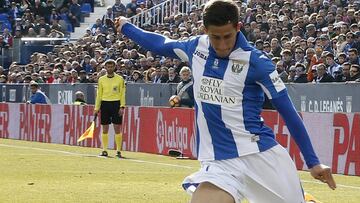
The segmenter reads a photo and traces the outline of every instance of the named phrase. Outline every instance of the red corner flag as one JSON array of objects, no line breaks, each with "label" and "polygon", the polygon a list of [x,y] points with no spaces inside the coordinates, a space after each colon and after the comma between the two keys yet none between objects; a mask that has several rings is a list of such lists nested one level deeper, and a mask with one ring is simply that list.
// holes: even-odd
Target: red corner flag
[{"label": "red corner flag", "polygon": [[94,119],[91,123],[90,127],[85,131],[77,141],[78,142],[80,142],[84,140],[85,139],[89,138],[93,138],[95,126],[95,122],[97,117],[97,114],[94,118]]}]

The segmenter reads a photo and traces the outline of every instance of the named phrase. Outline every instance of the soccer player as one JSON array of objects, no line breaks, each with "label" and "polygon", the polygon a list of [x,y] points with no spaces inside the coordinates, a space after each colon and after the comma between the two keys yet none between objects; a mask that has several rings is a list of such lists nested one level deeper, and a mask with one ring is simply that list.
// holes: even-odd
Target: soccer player
[{"label": "soccer player", "polygon": [[192,69],[196,119],[198,159],[202,169],[184,179],[183,186],[188,192],[193,193],[191,202],[220,202],[224,203],[239,202],[246,197],[250,202],[283,203],[298,203],[305,202],[300,181],[294,164],[286,150],[275,141],[274,134],[270,128],[264,125],[260,115],[265,93],[284,119],[290,132],[295,140],[301,151],[313,177],[327,183],[330,188],[335,189],[336,185],[329,167],[321,164],[314,151],[307,132],[289,97],[285,86],[279,77],[271,60],[260,51],[251,46],[240,31],[239,17],[239,9],[233,0],[215,0],[207,3],[204,8],[203,19],[206,34],[183,41],[172,40],[158,34],[144,31],[128,22],[126,18],[120,17],[116,22],[118,30],[143,47],[157,54],[181,59],[189,62]]},{"label": "soccer player", "polygon": [[122,116],[124,111],[125,105],[125,93],[126,89],[124,79],[118,74],[114,73],[115,69],[115,60],[109,59],[104,63],[107,74],[99,78],[98,82],[97,95],[95,105],[94,115],[97,115],[100,110],[101,113],[102,139],[103,152],[99,155],[107,157],[108,155],[107,151],[108,145],[108,136],[109,124],[113,123],[115,133],[116,153],[116,157],[122,158],[121,152],[122,136],[121,132],[122,122]]}]

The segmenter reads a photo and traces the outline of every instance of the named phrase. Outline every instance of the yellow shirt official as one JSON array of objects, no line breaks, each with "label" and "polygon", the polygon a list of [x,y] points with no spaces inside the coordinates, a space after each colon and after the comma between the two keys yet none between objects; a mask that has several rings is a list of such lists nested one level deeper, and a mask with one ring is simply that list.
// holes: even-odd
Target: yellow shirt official
[{"label": "yellow shirt official", "polygon": [[110,78],[105,75],[100,77],[98,81],[97,95],[96,98],[95,106],[95,110],[99,110],[101,105],[101,101],[120,101],[120,105],[121,107],[125,107],[125,96],[126,88],[124,79],[119,75],[115,73],[114,72],[114,77]]}]

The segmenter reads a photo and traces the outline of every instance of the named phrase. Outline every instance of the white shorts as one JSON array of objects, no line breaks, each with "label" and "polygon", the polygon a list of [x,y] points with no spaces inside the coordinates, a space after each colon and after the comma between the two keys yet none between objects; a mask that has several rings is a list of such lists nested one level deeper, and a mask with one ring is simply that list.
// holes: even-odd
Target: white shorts
[{"label": "white shorts", "polygon": [[251,203],[305,203],[301,184],[297,172],[296,168],[287,151],[281,145],[277,145],[266,151],[227,160],[201,161],[201,169],[197,172],[185,178],[183,185],[184,189],[191,194],[195,191],[197,186],[203,182],[209,182],[222,189],[232,195],[236,203],[240,203],[245,198]]}]

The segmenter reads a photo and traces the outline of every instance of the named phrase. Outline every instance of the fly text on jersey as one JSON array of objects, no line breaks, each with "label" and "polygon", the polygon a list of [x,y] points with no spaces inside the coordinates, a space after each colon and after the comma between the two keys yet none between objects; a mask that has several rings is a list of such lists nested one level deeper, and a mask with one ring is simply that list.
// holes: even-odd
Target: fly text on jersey
[{"label": "fly text on jersey", "polygon": [[228,96],[224,95],[224,89],[225,83],[223,80],[207,77],[202,77],[200,81],[201,81],[199,89],[197,96],[197,98],[204,102],[209,103],[221,105],[231,105],[229,106],[235,105],[239,103],[235,96]]}]

